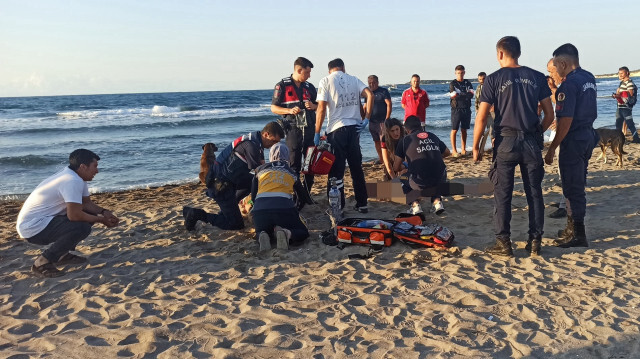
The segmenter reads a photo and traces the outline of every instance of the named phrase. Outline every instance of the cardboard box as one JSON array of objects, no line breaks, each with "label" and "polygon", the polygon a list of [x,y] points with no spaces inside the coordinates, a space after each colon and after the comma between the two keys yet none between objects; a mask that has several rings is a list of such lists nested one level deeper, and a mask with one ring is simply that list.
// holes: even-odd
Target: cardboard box
[{"label": "cardboard box", "polygon": [[402,189],[402,185],[399,179],[396,178],[391,181],[366,182],[368,197],[384,201],[389,201],[404,204],[409,204],[421,198],[429,198],[438,193],[444,196],[461,195],[465,194],[472,195],[489,194],[493,192],[493,184],[490,182],[485,182],[478,184],[467,184],[448,182],[435,187],[427,188],[420,191],[414,189],[405,195]]}]

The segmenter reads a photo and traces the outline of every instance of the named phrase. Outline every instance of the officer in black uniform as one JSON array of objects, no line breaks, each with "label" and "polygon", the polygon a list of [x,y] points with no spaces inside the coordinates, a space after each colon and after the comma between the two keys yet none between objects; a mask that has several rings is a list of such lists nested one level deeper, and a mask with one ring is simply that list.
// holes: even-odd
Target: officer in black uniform
[{"label": "officer in black uniform", "polygon": [[[317,104],[316,100],[317,94],[316,88],[308,82],[313,64],[307,59],[299,56],[294,63],[294,72],[288,77],[284,78],[276,84],[272,100],[271,111],[275,114],[283,116],[281,123],[286,135],[286,143],[290,153],[289,162],[296,175],[300,175],[303,155],[307,147],[314,145],[315,124]],[[310,193],[314,180],[313,175],[304,175],[305,186]]]},{"label": "officer in black uniform", "polygon": [[513,256],[510,237],[511,203],[513,192],[515,167],[519,165],[529,209],[529,237],[526,249],[533,254],[539,254],[544,223],[544,208],[541,184],[544,173],[542,154],[543,145],[542,136],[542,129],[537,113],[538,102],[542,106],[544,113],[544,121],[550,123],[553,119],[553,109],[550,98],[551,93],[544,74],[517,63],[521,53],[519,40],[512,36],[506,36],[499,40],[496,47],[498,60],[501,69],[487,76],[480,98],[481,103],[475,121],[473,150],[474,160],[479,161],[482,157],[480,143],[486,124],[486,118],[492,105],[494,106],[495,116],[494,126],[495,136],[493,152],[494,154],[489,176],[494,185],[494,229],[497,242],[486,250],[489,254]]},{"label": "officer in black uniform", "polygon": [[221,210],[219,214],[208,213],[201,209],[189,207],[183,207],[183,214],[185,221],[185,228],[190,231],[194,230],[198,220],[226,230],[244,228],[244,222],[238,206],[239,201],[250,194],[253,177],[249,172],[264,164],[264,149],[269,148],[280,141],[284,134],[281,126],[276,122],[270,122],[260,131],[255,131],[237,138],[224,149],[220,153],[211,167],[206,177],[207,195],[215,200]]},{"label": "officer in black uniform", "polygon": [[[579,64],[578,50],[574,45],[567,43],[555,50],[553,54],[553,63],[560,77],[566,78],[556,92],[556,104],[557,132],[545,157],[545,163],[552,165],[556,148],[559,146],[559,164],[563,191],[567,204],[567,225],[556,243],[559,247],[588,247],[588,242],[586,237],[584,221],[586,210],[586,199],[585,188],[588,162],[599,139],[592,126],[597,116],[597,91],[595,78],[591,73],[582,69]],[[547,127],[551,122],[542,124]]]}]

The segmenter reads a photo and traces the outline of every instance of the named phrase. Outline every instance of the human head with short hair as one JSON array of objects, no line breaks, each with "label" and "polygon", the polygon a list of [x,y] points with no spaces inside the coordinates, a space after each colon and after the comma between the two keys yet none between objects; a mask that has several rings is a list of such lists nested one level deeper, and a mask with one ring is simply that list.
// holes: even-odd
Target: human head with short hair
[{"label": "human head with short hair", "polygon": [[416,131],[422,130],[422,128],[420,120],[417,116],[409,116],[405,121],[404,126],[407,133],[412,133]]},{"label": "human head with short hair", "polygon": [[307,59],[303,57],[298,57],[294,62],[294,69],[293,76],[294,80],[299,82],[303,82],[307,81],[310,77],[311,69],[313,68],[313,64]]},{"label": "human head with short hair", "polygon": [[554,64],[553,63],[553,58],[552,58],[548,61],[547,66],[547,70],[554,83],[557,88],[562,81],[562,77],[560,77]]},{"label": "human head with short hair", "polygon": [[618,72],[618,76],[620,80],[625,80],[629,78],[629,76],[630,72],[628,67],[624,66],[623,66],[621,67],[620,67]]},{"label": "human head with short hair", "polygon": [[268,123],[264,126],[261,132],[261,139],[263,148],[269,148],[280,141],[285,136],[284,132],[282,128],[278,122],[273,121]]},{"label": "human head with short hair", "polygon": [[504,36],[497,42],[496,46],[496,50],[511,58],[516,60],[520,57],[521,53],[521,48],[520,43],[518,38],[514,36]]},{"label": "human head with short hair", "polygon": [[328,64],[328,68],[330,73],[333,71],[340,71],[344,72],[345,70],[345,66],[343,60],[339,58],[335,58],[337,59],[331,60]]},{"label": "human head with short hair", "polygon": [[420,76],[417,74],[413,74],[411,78],[410,84],[412,89],[416,90],[420,88]]},{"label": "human head with short hair", "polygon": [[484,81],[486,77],[486,73],[485,72],[481,72],[477,74],[478,81],[480,84],[484,84]]},{"label": "human head with short hair", "polygon": [[69,168],[78,174],[83,180],[87,181],[91,181],[95,175],[99,172],[98,167],[98,161],[101,159],[98,155],[91,151],[86,149],[75,149],[69,156]]},{"label": "human head with short hair", "polygon": [[455,68],[455,76],[457,81],[463,81],[465,73],[465,67],[462,65],[457,65]]},{"label": "human head with short hair", "polygon": [[278,142],[273,145],[270,149],[269,154],[269,160],[270,162],[281,161],[287,161],[288,163],[289,157],[289,152],[288,148],[284,143],[280,142]]},{"label": "human head with short hair", "polygon": [[371,91],[375,91],[379,86],[379,81],[377,76],[375,75],[371,75],[369,76],[368,77],[368,85]]},{"label": "human head with short hair", "polygon": [[566,77],[570,72],[579,67],[579,55],[578,50],[573,44],[567,43],[557,48],[553,53],[553,63],[559,76],[562,78]]}]

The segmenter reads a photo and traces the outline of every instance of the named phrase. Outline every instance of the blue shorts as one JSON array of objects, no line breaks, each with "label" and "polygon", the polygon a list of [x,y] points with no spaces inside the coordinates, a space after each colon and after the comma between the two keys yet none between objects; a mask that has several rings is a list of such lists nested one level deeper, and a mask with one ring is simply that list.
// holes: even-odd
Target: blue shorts
[{"label": "blue shorts", "polygon": [[452,130],[458,130],[459,128],[464,129],[469,129],[471,120],[471,110],[468,108],[451,108],[451,121],[452,127],[451,125]]}]

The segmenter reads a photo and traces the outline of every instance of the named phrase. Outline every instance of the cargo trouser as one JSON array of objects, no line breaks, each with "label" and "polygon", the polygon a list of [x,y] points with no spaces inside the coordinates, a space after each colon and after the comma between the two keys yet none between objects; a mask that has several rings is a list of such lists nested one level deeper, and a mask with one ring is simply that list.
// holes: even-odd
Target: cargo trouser
[{"label": "cargo trouser", "polygon": [[591,128],[584,128],[569,132],[560,144],[559,160],[560,173],[562,180],[563,193],[566,198],[567,210],[568,214],[573,218],[574,222],[584,222],[586,210],[586,197],[585,188],[588,162],[597,143],[599,138],[596,132]]},{"label": "cargo trouser", "polygon": [[520,131],[513,131],[514,135],[506,136],[496,133],[494,148],[495,153],[489,176],[494,185],[494,232],[497,239],[510,239],[510,223],[512,216],[512,209],[511,205],[514,185],[514,175],[516,166],[519,166],[521,173],[528,206],[529,217],[529,228],[528,233],[534,235],[542,235],[544,224],[544,207],[541,184],[544,173],[541,145],[533,135],[524,133]]},{"label": "cargo trouser", "polygon": [[[300,177],[300,172],[302,168],[302,161],[308,147],[314,145],[315,126],[308,125],[301,129],[293,124],[289,124],[285,132],[286,137],[285,141],[290,153],[289,154],[289,161],[291,169],[295,172],[298,177]],[[305,174],[303,182],[309,193],[314,182],[314,175]]]}]

